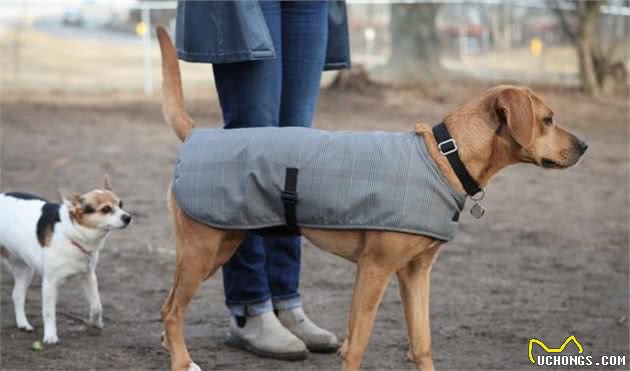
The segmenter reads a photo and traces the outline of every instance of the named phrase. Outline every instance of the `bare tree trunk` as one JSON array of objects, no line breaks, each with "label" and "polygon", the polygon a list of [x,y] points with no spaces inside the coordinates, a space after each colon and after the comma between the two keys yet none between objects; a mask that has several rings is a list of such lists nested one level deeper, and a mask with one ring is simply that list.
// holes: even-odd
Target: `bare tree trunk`
[{"label": "bare tree trunk", "polygon": [[509,5],[505,4],[494,5],[494,6],[486,4],[485,8],[486,12],[489,16],[489,23],[491,36],[495,47],[505,50],[511,47],[512,41],[512,25],[513,21],[512,17],[511,8]]},{"label": "bare tree trunk", "polygon": [[426,4],[391,4],[391,54],[388,67],[397,75],[414,80],[422,80],[431,79],[441,68],[439,42],[435,25],[436,17],[440,4],[430,3]]},{"label": "bare tree trunk", "polygon": [[579,58],[580,75],[584,89],[589,95],[598,96],[601,94],[600,83],[595,63],[595,59],[600,53],[596,51],[597,39],[596,33],[598,29],[600,12],[600,8],[602,1],[584,1],[576,3],[576,10],[578,13],[578,31],[576,37],[578,60]]},{"label": "bare tree trunk", "polygon": [[580,81],[585,92],[594,96],[611,93],[618,87],[623,86],[628,76],[628,72],[623,61],[615,57],[615,49],[614,41],[609,51],[605,53],[599,35],[600,9],[601,5],[605,4],[607,0],[574,1],[575,7],[575,17],[569,19],[569,11],[559,9],[560,4],[557,0],[551,1],[562,27],[575,46],[578,58]]}]

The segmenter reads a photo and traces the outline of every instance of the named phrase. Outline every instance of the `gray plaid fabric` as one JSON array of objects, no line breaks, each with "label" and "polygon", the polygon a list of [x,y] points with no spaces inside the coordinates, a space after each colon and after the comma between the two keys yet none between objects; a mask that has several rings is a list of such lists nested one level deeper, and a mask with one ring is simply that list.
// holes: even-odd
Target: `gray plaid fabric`
[{"label": "gray plaid fabric", "polygon": [[284,209],[280,197],[284,187],[286,168],[293,167],[298,169],[297,190],[298,195],[297,218],[299,226],[329,229],[365,229],[397,231],[430,236],[442,240],[451,240],[455,234],[458,216],[464,205],[465,194],[456,193],[450,186],[426,151],[424,141],[414,133],[362,132],[331,132],[306,128],[287,127],[281,128],[217,129],[194,129],[182,146],[178,156],[175,172],[174,191],[178,204],[187,215],[205,224],[225,229],[243,229],[252,230],[285,225]]}]

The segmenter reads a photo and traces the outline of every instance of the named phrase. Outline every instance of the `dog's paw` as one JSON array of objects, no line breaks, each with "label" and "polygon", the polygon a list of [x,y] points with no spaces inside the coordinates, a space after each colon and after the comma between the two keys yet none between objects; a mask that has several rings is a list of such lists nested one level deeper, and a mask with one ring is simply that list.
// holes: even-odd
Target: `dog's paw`
[{"label": "dog's paw", "polygon": [[88,325],[91,327],[99,329],[103,329],[104,325],[101,317],[98,319],[91,319],[88,321]]},{"label": "dog's paw", "polygon": [[89,326],[101,329],[104,327],[103,322],[102,310],[95,310],[90,312],[88,323]]},{"label": "dog's paw", "polygon": [[164,349],[168,351],[169,349],[167,345],[165,332],[163,330],[160,337],[161,345]]},{"label": "dog's paw", "polygon": [[202,371],[202,369],[195,363],[191,361],[191,362],[186,371]]},{"label": "dog's paw", "polygon": [[348,340],[346,337],[342,343],[342,344],[337,351],[337,355],[343,359],[345,359],[347,353],[348,347]]},{"label": "dog's paw", "polygon": [[57,335],[45,335],[43,339],[43,342],[46,344],[55,344],[59,343],[59,339],[58,339]]},{"label": "dog's paw", "polygon": [[24,324],[22,324],[17,326],[20,331],[31,332],[34,330],[32,326],[28,323]]},{"label": "dog's paw", "polygon": [[411,351],[412,350],[408,350],[406,354],[406,361],[409,362],[415,362],[414,356],[413,355]]}]

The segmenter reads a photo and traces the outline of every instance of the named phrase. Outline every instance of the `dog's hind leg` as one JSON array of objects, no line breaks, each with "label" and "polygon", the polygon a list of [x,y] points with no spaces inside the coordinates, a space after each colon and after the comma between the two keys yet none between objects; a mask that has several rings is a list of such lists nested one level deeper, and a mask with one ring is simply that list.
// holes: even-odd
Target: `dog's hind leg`
[{"label": "dog's hind leg", "polygon": [[21,260],[18,257],[10,255],[7,250],[3,248],[2,259],[7,267],[9,267],[14,279],[14,286],[12,294],[12,298],[15,312],[16,322],[18,329],[31,332],[33,328],[27,319],[25,312],[25,303],[27,291],[33,278],[34,270]]},{"label": "dog's hind leg", "polygon": [[402,268],[397,273],[400,285],[400,292],[404,309],[407,326],[410,348],[407,356],[411,360],[415,362],[418,370],[427,371],[434,371],[432,358],[431,339],[429,313],[429,305],[430,275],[432,266],[437,256],[439,249],[439,242],[436,241],[426,250],[410,261]]},{"label": "dog's hind leg", "polygon": [[174,203],[170,198],[169,203],[175,224],[176,254],[176,265],[173,284],[168,297],[162,308],[161,312],[165,330],[163,344],[169,351],[171,356],[171,369],[176,370],[196,370],[200,368],[192,361],[185,344],[183,327],[187,307],[202,282],[208,278],[224,263],[231,257],[242,239],[242,232],[226,232],[210,228],[189,218]]}]

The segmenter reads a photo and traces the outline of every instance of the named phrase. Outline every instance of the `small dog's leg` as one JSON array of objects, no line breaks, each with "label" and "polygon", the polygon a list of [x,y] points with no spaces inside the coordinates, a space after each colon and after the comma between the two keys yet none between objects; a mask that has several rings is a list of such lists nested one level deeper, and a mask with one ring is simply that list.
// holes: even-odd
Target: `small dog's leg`
[{"label": "small dog's leg", "polygon": [[27,331],[33,331],[33,328],[27,319],[25,312],[25,303],[27,290],[32,280],[34,270],[23,262],[14,260],[11,265],[11,269],[14,279],[14,288],[12,293],[12,297],[14,305],[17,327],[22,330]]},{"label": "small dog's leg", "polygon": [[400,292],[404,309],[407,325],[410,348],[407,357],[416,364],[417,369],[423,371],[434,371],[432,357],[430,323],[429,318],[429,300],[430,278],[431,267],[437,256],[438,247],[433,247],[418,256],[409,262],[401,269],[397,273],[400,285]]},{"label": "small dog's leg", "polygon": [[89,303],[90,310],[88,324],[91,326],[99,328],[103,328],[102,311],[102,306],[99,292],[98,287],[98,283],[97,278],[95,272],[91,271],[85,275],[85,278],[82,284],[83,284],[84,293]]},{"label": "small dog's leg", "polygon": [[49,344],[53,344],[58,343],[59,340],[57,335],[56,322],[56,310],[57,288],[58,281],[44,275],[42,282],[42,313],[44,325],[44,335],[43,342]]}]

